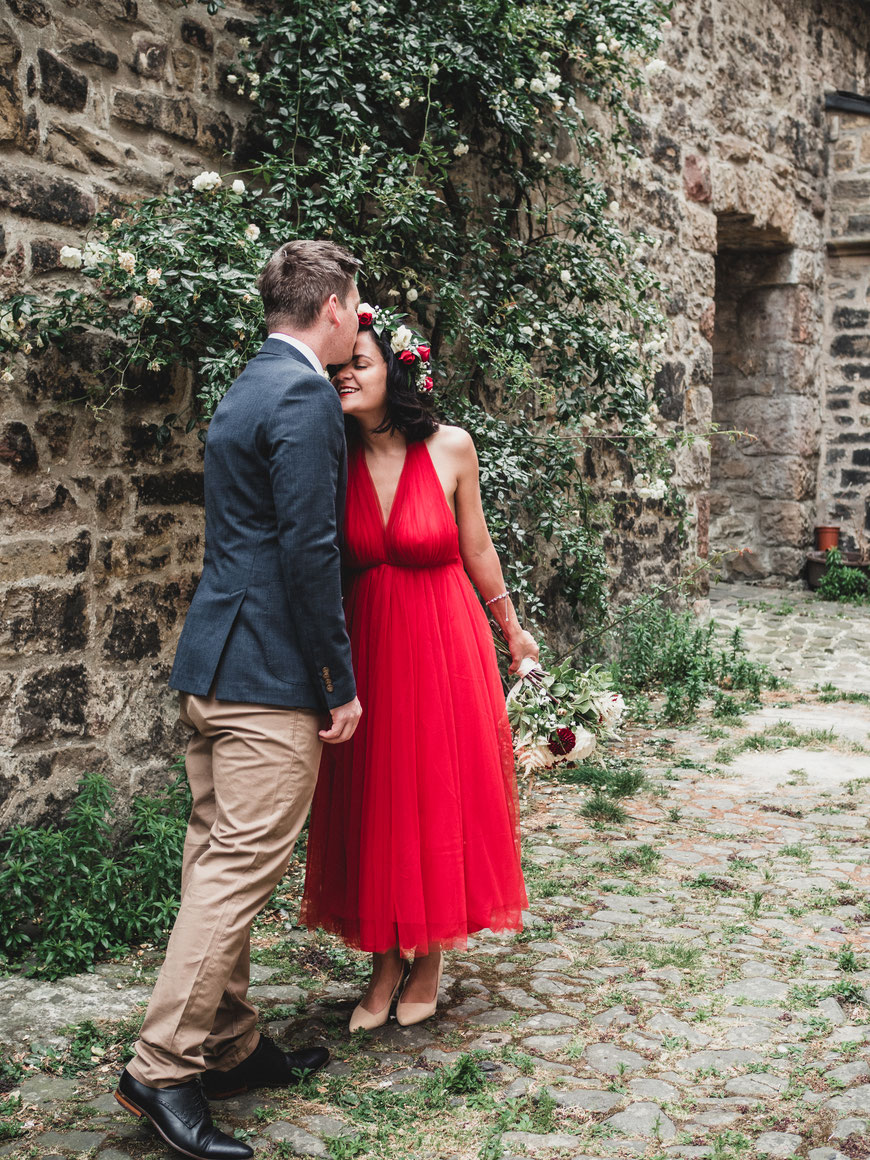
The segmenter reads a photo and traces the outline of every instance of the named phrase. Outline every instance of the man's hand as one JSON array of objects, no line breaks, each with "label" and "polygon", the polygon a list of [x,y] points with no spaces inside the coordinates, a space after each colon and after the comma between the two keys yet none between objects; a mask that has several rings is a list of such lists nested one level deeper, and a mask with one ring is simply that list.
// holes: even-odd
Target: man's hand
[{"label": "man's hand", "polygon": [[362,714],[362,707],[356,696],[352,701],[341,706],[336,707],[330,710],[332,722],[331,728],[319,731],[319,736],[323,742],[330,744],[338,744],[349,740],[355,731]]}]

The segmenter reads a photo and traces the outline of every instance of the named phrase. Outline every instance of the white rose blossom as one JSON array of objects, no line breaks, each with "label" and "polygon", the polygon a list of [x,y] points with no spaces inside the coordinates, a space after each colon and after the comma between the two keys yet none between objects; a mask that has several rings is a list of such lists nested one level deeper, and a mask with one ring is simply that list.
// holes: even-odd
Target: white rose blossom
[{"label": "white rose blossom", "polygon": [[8,311],[0,317],[0,336],[8,340],[16,338],[17,334],[14,318],[11,311]]},{"label": "white rose blossom", "polygon": [[10,383],[14,381],[14,376],[9,370],[5,370],[0,376],[0,380],[4,383]]},{"label": "white rose blossom", "polygon": [[245,36],[240,38],[239,44],[242,48],[246,49],[250,48],[251,41],[249,37]]},{"label": "white rose blossom", "polygon": [[203,192],[210,191],[218,187],[222,184],[222,180],[219,174],[214,171],[204,171],[193,178],[192,183],[193,188],[198,192]]},{"label": "white rose blossom", "polygon": [[517,76],[514,81],[514,88],[518,90],[522,89],[525,84],[525,80],[522,76]]},{"label": "white rose blossom", "polygon": [[399,103],[399,108],[404,109],[409,107],[410,102],[410,98],[404,97]]},{"label": "white rose blossom", "polygon": [[89,241],[85,246],[83,252],[83,262],[85,266],[95,266],[105,261],[110,256],[110,250],[106,245],[99,241]]},{"label": "white rose blossom", "polygon": [[162,275],[162,268],[158,267],[156,268],[149,268],[146,274],[146,282],[150,285],[155,285],[159,283]]},{"label": "white rose blossom", "polygon": [[235,179],[232,184],[231,188],[233,193],[239,195],[243,194],[245,191],[245,183],[240,179]]},{"label": "white rose blossom", "polygon": [[152,308],[153,304],[146,296],[136,294],[133,299],[130,308],[133,314],[142,314],[147,312]]},{"label": "white rose blossom", "polygon": [[226,77],[227,83],[231,85],[236,85],[238,81],[238,77],[236,74],[230,73]]},{"label": "white rose blossom", "polygon": [[410,304],[416,301],[419,295],[417,290],[413,288],[407,290],[406,299]]},{"label": "white rose blossom", "polygon": [[255,241],[259,238],[261,232],[259,227],[255,223],[250,223],[246,228],[244,232],[245,236],[248,240]]},{"label": "white rose blossom", "polygon": [[79,269],[83,264],[83,258],[82,251],[76,247],[65,245],[60,249],[59,260],[61,266],[72,269]]},{"label": "white rose blossom", "polygon": [[571,283],[572,279],[572,272],[568,269],[562,269],[560,273],[560,277],[561,281],[565,284]]},{"label": "white rose blossom", "polygon": [[453,152],[456,157],[461,157],[468,153],[470,148],[468,144],[463,142],[460,142],[454,147]]},{"label": "white rose blossom", "polygon": [[117,265],[131,276],[134,272],[136,264],[136,259],[134,253],[127,251],[119,251],[117,255]]},{"label": "white rose blossom", "polygon": [[407,327],[403,325],[398,327],[393,336],[391,342],[391,347],[394,353],[398,353],[401,351],[409,348],[413,337],[411,330]]},{"label": "white rose blossom", "polygon": [[535,76],[530,83],[530,89],[533,93],[542,94],[546,91],[545,83],[539,78]]}]

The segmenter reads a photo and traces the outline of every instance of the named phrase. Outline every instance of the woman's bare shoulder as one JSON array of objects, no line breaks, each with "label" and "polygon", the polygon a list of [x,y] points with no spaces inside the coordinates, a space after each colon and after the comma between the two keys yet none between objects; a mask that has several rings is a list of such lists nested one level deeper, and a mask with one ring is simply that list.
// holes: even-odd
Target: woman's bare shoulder
[{"label": "woman's bare shoulder", "polygon": [[474,454],[474,443],[469,433],[460,427],[442,423],[428,441],[430,446],[441,450],[445,453],[464,457]]}]

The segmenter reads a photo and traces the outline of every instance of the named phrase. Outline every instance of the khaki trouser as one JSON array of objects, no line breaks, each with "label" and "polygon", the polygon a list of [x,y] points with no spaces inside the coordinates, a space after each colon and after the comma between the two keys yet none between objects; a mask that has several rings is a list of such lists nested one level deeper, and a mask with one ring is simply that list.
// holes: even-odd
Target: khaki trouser
[{"label": "khaki trouser", "polygon": [[136,1080],[156,1088],[187,1081],[208,1068],[228,1070],[248,1057],[258,1044],[257,1011],[247,999],[250,959],[250,925],[284,874],[313,797],[322,745],[318,735],[324,719],[312,710],[227,702],[182,693],[180,718],[195,729],[187,750],[186,767],[193,797],[193,808],[185,840],[180,908],[129,1070]]}]

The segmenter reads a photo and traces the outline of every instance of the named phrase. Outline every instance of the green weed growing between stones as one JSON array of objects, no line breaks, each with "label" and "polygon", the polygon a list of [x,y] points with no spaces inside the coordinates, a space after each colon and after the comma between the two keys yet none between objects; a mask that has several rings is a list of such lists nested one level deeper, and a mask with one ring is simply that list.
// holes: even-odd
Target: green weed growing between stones
[{"label": "green weed growing between stones", "polygon": [[[727,647],[718,646],[714,639],[715,623],[700,625],[690,613],[675,611],[658,602],[646,602],[636,614],[625,617],[615,649],[613,675],[616,686],[628,693],[640,693],[662,688],[665,694],[665,704],[659,715],[664,722],[677,723],[693,720],[704,698],[713,697],[720,715],[732,718],[759,704],[762,689],[778,687],[779,682],[764,666],[749,659],[739,629],[733,631]],[[729,694],[741,690],[745,696],[739,701]]]},{"label": "green weed growing between stones", "polygon": [[13,963],[21,964],[27,974],[54,978],[92,967],[96,960],[117,954],[142,940],[161,937],[173,923],[177,908],[183,841],[190,809],[189,790],[181,777],[159,794],[133,798],[129,820],[118,826],[113,804],[114,790],[101,774],[87,774],[80,780],[78,791],[61,826],[15,826],[0,839],[0,939]]}]

